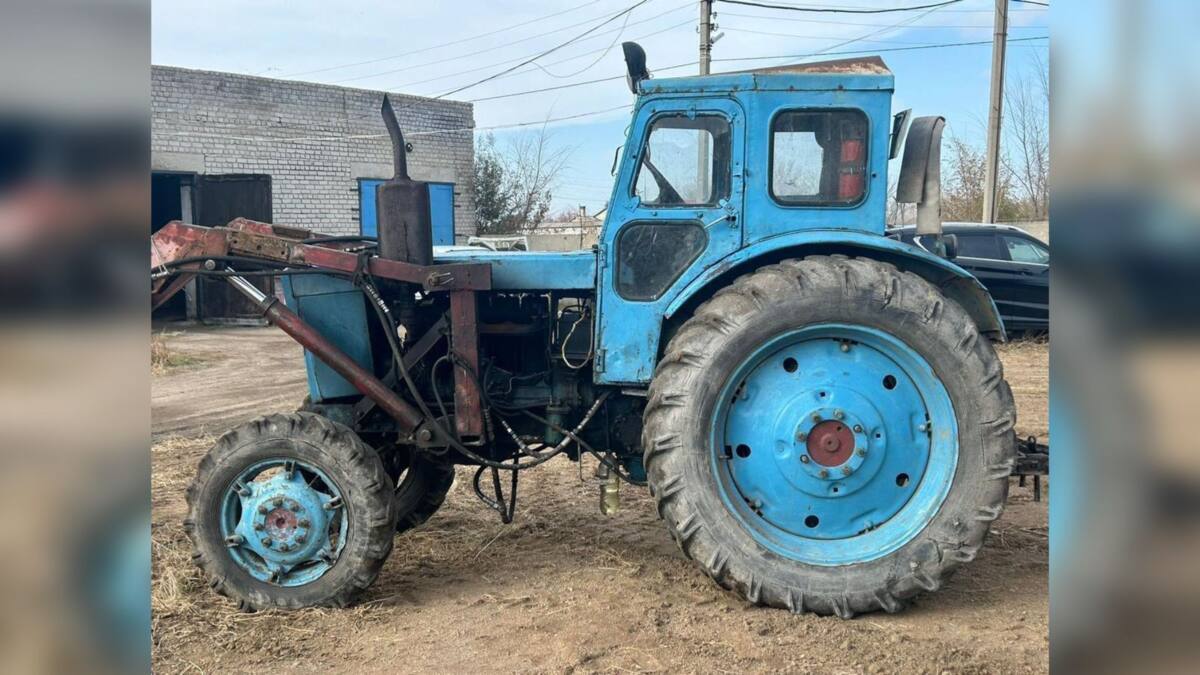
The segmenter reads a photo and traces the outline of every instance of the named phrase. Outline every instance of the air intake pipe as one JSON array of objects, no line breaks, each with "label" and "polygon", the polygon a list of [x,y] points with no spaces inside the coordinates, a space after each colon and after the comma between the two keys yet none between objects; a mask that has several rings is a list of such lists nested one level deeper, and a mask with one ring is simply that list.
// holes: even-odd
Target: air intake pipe
[{"label": "air intake pipe", "polygon": [[394,110],[387,95],[383,99],[381,112],[391,140],[394,164],[394,177],[378,186],[376,196],[378,251],[380,257],[426,266],[433,264],[432,227],[427,183],[409,178],[406,158],[407,148]]}]

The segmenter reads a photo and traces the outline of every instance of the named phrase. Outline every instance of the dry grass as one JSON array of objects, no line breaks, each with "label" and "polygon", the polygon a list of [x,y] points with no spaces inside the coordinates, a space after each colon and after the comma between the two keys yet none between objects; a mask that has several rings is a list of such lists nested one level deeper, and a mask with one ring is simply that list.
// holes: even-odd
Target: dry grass
[{"label": "dry grass", "polygon": [[169,347],[168,340],[173,334],[162,332],[151,335],[151,374],[157,376],[165,374],[172,369],[199,365],[206,360],[196,355],[179,351]]}]

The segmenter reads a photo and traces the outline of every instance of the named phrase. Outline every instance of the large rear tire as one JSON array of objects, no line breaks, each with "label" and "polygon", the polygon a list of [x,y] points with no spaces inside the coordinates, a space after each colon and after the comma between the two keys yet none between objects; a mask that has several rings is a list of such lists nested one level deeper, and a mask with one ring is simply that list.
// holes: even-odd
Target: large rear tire
[{"label": "large rear tire", "polygon": [[836,256],[816,256],[767,266],[738,279],[701,306],[671,340],[650,387],[643,432],[648,481],[658,509],[682,551],[717,582],[757,604],[845,617],[876,610],[896,611],[919,592],[937,590],[956,567],[975,558],[991,523],[1002,513],[1015,456],[1015,406],[996,353],[963,309],[920,277],[877,261]]}]

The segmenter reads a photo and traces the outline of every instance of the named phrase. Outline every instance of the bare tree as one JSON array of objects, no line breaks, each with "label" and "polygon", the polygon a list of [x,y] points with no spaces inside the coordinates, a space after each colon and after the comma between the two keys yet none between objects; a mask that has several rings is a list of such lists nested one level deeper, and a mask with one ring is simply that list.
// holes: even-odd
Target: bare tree
[{"label": "bare tree", "polygon": [[[942,216],[945,221],[979,222],[982,216],[984,179],[986,170],[986,160],[984,152],[956,136],[951,136],[947,147],[948,153],[943,159],[943,183]],[[1020,219],[1021,207],[1012,198],[1012,174],[1002,164],[997,183],[997,219],[1001,221]]]},{"label": "bare tree", "polygon": [[1030,219],[1046,219],[1049,207],[1049,78],[1047,64],[1042,56],[1034,55],[1034,77],[1017,77],[1007,89],[1005,131],[1008,137],[1009,152],[1004,156],[1004,162],[1024,203],[1024,216]]},{"label": "bare tree", "polygon": [[481,141],[475,160],[477,231],[481,234],[510,234],[531,232],[545,219],[549,211],[554,189],[572,151],[571,147],[553,147],[550,134],[544,125],[538,131],[527,132],[514,137],[501,149],[497,149],[494,139],[490,134]]}]

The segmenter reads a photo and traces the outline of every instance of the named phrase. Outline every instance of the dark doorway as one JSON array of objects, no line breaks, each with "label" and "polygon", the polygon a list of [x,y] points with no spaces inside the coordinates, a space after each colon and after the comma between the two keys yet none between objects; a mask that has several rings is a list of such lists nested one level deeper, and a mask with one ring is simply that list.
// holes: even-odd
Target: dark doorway
[{"label": "dark doorway", "polygon": [[[190,220],[190,201],[193,176],[189,174],[159,173],[151,173],[151,233],[156,232],[172,220]],[[178,293],[153,312],[152,319],[156,321],[180,321],[188,319],[187,304],[187,293]]]},{"label": "dark doorway", "polygon": [[[263,222],[272,222],[272,203],[270,175],[227,175],[197,176],[194,203],[195,213],[195,224],[207,226],[223,226],[235,218],[242,217]],[[205,322],[236,323],[261,320],[261,311],[221,279],[204,279],[199,280],[201,317]],[[249,281],[269,295],[274,293],[274,283],[270,277],[251,277]]]}]

